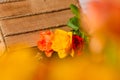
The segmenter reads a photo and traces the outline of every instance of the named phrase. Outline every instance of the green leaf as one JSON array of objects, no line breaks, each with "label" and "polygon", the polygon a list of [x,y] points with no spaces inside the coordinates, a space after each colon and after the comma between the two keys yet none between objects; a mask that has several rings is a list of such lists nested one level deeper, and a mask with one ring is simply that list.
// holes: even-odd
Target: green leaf
[{"label": "green leaf", "polygon": [[74,35],[79,35],[79,30],[75,31],[77,30],[74,30],[72,31]]},{"label": "green leaf", "polygon": [[78,18],[79,16],[79,10],[77,6],[73,4],[71,4],[70,7],[71,10],[73,14],[75,14]]},{"label": "green leaf", "polygon": [[74,31],[75,29],[75,31],[79,29],[79,24],[80,26],[79,21],[80,20],[76,17],[72,17],[74,18],[70,18],[67,24],[70,28],[71,27]]}]

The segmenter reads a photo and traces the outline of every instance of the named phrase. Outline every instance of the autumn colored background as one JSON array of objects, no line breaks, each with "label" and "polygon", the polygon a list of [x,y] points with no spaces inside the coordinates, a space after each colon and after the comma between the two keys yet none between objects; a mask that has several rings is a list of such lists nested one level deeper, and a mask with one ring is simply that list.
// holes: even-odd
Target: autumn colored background
[{"label": "autumn colored background", "polygon": [[[120,19],[119,21],[120,15],[120,1],[118,0],[110,1],[112,0],[90,0],[90,2],[86,4],[87,9],[86,13],[81,13],[81,22],[83,30],[87,32],[88,33],[90,37],[90,41],[88,47],[88,51],[87,51],[82,55],[75,57],[71,57],[69,56],[63,59],[60,59],[56,54],[51,57],[52,58],[47,58],[43,53],[39,52],[37,48],[32,48],[14,51],[10,51],[4,54],[0,57],[0,80],[120,80],[120,48],[120,36],[119,38],[120,30]],[[23,45],[18,45],[20,46],[16,46],[16,48],[23,47]]]}]

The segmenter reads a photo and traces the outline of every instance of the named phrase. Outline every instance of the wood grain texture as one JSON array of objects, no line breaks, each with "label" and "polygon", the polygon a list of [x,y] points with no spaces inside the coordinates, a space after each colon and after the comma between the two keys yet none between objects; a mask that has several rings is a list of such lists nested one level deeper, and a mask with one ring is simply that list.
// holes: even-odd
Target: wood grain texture
[{"label": "wood grain texture", "polygon": [[[53,30],[59,28],[59,29],[70,30],[70,28],[64,26],[67,24],[68,19],[72,17],[73,15],[70,10],[69,6],[71,5],[69,4],[77,4],[77,0],[20,0],[5,0],[9,2],[7,3],[4,3],[0,4],[0,26],[2,34],[1,32],[0,35],[0,51],[7,49],[14,49],[11,47],[17,48],[14,46],[23,44],[22,48],[25,48],[37,46],[37,41],[38,41],[40,36],[39,34],[41,30],[51,29]],[[8,1],[12,1],[10,2]]]},{"label": "wood grain texture", "polygon": [[5,43],[1,32],[0,30],[0,56],[3,54],[6,49]]},{"label": "wood grain texture", "polygon": [[30,8],[31,10],[30,5],[30,3],[29,2],[25,0],[26,1],[15,2],[3,4],[0,4],[0,17],[4,17],[11,16],[19,15],[31,12]]},{"label": "wood grain texture", "polygon": [[70,8],[69,7],[69,5],[73,3],[74,4],[76,4],[77,1],[75,0],[24,0],[19,2],[15,2],[4,4],[0,4],[0,15],[1,19],[4,19],[6,17],[17,16],[22,15],[20,16],[28,14],[41,13],[55,11],[62,9]]},{"label": "wood grain texture", "polygon": [[22,0],[0,0],[0,4],[8,3],[20,1],[24,1]]},{"label": "wood grain texture", "polygon": [[50,13],[38,15],[31,16],[19,18],[4,20],[1,21],[2,26],[1,26],[3,33],[4,36],[6,36],[22,33],[32,31],[44,29],[49,28],[55,27],[63,25],[67,25],[66,24],[69,18],[71,18],[73,15],[70,10],[65,10],[63,11]]},{"label": "wood grain texture", "polygon": [[[16,45],[20,45],[23,44],[25,49],[27,47],[32,47],[37,46],[37,43],[39,39],[40,35],[39,36],[40,32],[41,31],[34,31],[36,32],[32,32],[18,35],[11,36],[5,37],[6,45],[7,43],[7,47],[9,50],[12,46]],[[70,31],[71,29],[65,26],[57,28],[55,28],[50,30],[58,29],[67,30],[65,31]]]}]

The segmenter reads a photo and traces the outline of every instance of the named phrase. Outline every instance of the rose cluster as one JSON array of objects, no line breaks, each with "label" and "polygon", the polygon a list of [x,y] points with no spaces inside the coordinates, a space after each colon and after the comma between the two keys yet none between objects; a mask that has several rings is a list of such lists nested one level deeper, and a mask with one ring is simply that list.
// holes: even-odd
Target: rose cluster
[{"label": "rose cluster", "polygon": [[84,40],[81,36],[75,35],[71,32],[67,32],[63,30],[58,29],[54,31],[55,32],[49,30],[40,32],[40,38],[38,42],[38,46],[39,50],[43,51],[47,57],[51,57],[54,52],[57,52],[59,57],[62,58],[67,57],[65,56],[71,55],[72,57],[76,54],[78,54],[78,55],[82,53],[83,46],[84,44]]}]

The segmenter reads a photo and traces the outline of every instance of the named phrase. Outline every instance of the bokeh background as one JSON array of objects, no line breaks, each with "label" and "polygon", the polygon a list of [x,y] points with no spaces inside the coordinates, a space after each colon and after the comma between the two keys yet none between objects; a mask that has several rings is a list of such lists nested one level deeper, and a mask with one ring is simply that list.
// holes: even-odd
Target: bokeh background
[{"label": "bokeh background", "polygon": [[[120,31],[120,1],[118,0],[78,0],[80,1],[74,0],[14,0],[6,1],[8,0],[4,0],[0,1],[0,33],[1,31],[0,38],[0,54],[1,52],[0,61],[0,80],[120,80],[120,44],[120,35],[119,37]],[[69,8],[70,4],[74,4],[78,6],[79,6],[81,17],[81,22],[80,22],[84,31],[88,33],[90,39],[89,40],[88,50],[86,51],[80,56],[73,57],[73,58],[69,56],[63,59],[59,59],[56,53],[53,57],[49,58],[48,58],[41,52],[37,49],[37,42],[39,39],[39,32],[44,30],[49,29],[53,30],[59,28],[68,31],[71,29],[65,26],[69,18],[73,16]]]}]

